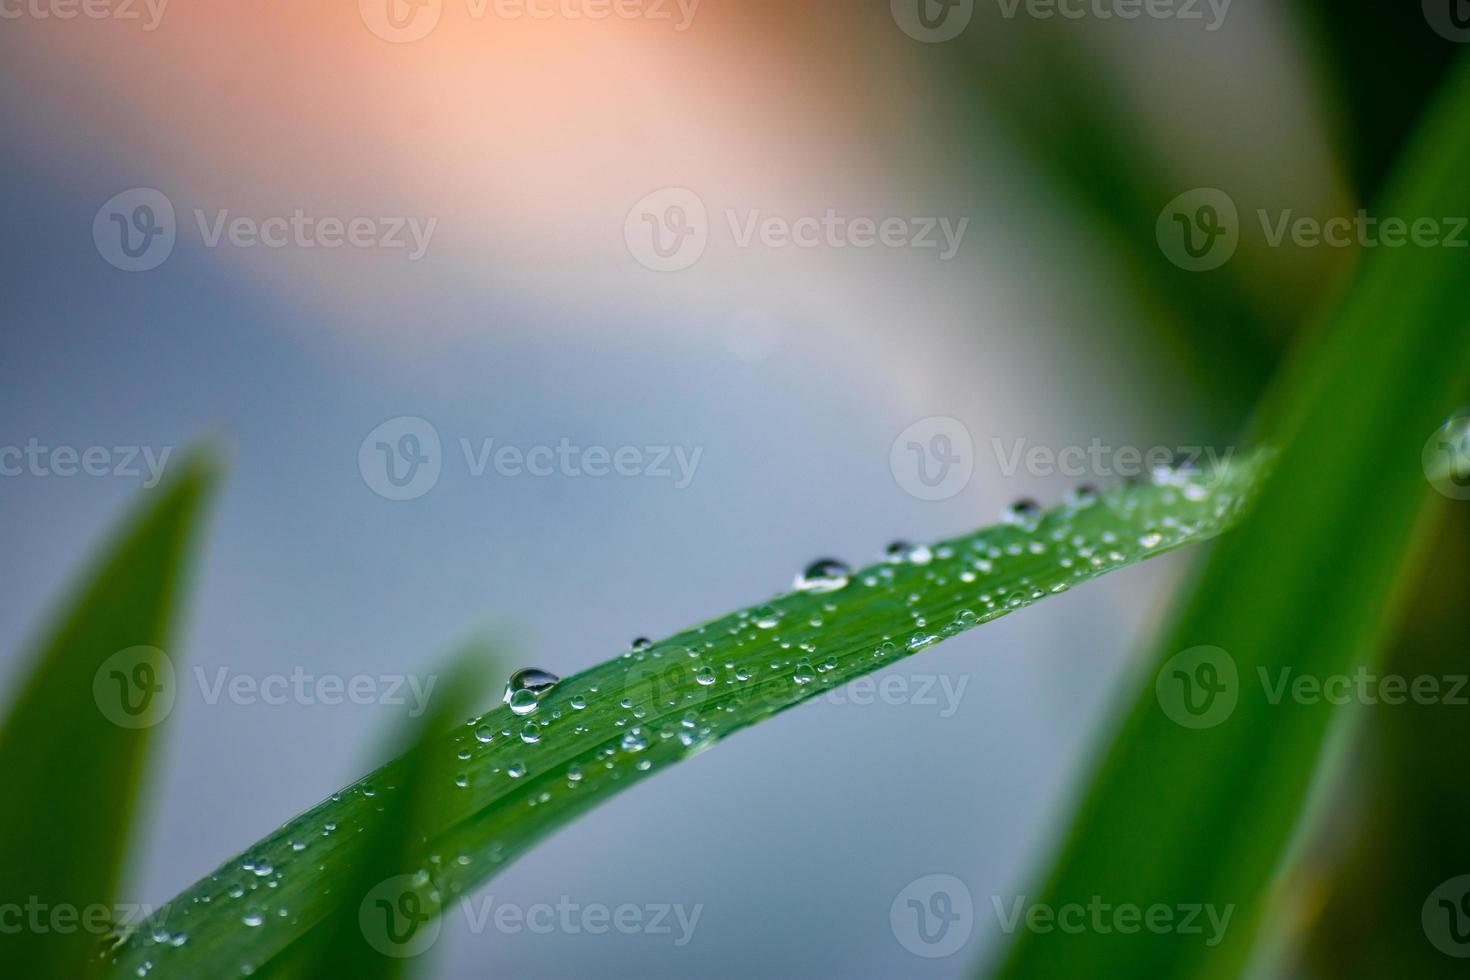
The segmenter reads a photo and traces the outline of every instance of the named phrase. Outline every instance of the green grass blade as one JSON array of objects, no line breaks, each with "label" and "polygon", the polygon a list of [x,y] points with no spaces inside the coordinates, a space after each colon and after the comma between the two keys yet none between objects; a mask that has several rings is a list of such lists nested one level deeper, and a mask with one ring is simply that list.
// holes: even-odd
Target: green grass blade
[{"label": "green grass blade", "polygon": [[208,947],[216,960],[250,966],[253,976],[271,978],[351,977],[355,980],[383,980],[412,974],[437,939],[439,897],[430,875],[421,873],[420,843],[432,829],[443,795],[455,776],[449,764],[459,762],[437,751],[438,744],[481,698],[497,658],[488,645],[476,643],[461,653],[442,677],[428,713],[395,735],[401,754],[392,766],[378,774],[369,797],[381,803],[362,814],[360,829],[334,861],[333,888],[321,921],[298,933],[297,942],[258,966],[256,937],[233,921],[216,919],[189,938]]},{"label": "green grass blade", "polygon": [[[1417,119],[1453,67],[1459,52],[1457,44],[1436,32],[1423,4],[1364,5],[1335,3],[1328,0],[1293,0],[1294,12],[1314,37],[1321,80],[1336,96],[1344,155],[1362,200],[1377,202],[1380,187]],[[1453,5],[1445,1],[1432,15],[1446,27]]]},{"label": "green grass blade", "polygon": [[[1274,679],[1281,668],[1323,679],[1372,663],[1396,608],[1395,599],[1436,500],[1420,460],[1425,442],[1470,386],[1470,306],[1466,302],[1467,261],[1464,251],[1408,247],[1370,252],[1357,280],[1316,341],[1294,358],[1262,414],[1282,453],[1253,515],[1214,554],[1193,598],[1153,664],[1156,670],[1175,654],[1200,645],[1222,648],[1233,660],[1235,708],[1197,731],[1171,722],[1150,672],[1083,801],[1049,883],[1034,902],[1056,909],[1098,898],[1111,904],[1232,907],[1233,916],[1220,944],[1208,947],[1197,933],[1019,931],[1001,977],[1092,975],[1170,977],[1234,976],[1248,954],[1267,891],[1298,820],[1333,713],[1331,705],[1269,700],[1261,672]],[[1408,219],[1470,214],[1470,63],[1463,63],[1403,160],[1383,213]]]},{"label": "green grass blade", "polygon": [[[859,571],[841,589],[790,593],[620,656],[558,683],[524,716],[505,704],[437,741],[434,750],[456,773],[428,789],[433,823],[417,843],[415,872],[427,874],[446,905],[488,878],[548,833],[621,790],[739,730],[854,678],[894,663],[931,644],[1112,570],[1218,533],[1238,519],[1266,464],[1254,458],[1232,462],[1213,475],[1174,474],[1168,480],[1125,487],[939,544],[911,560],[887,562]],[[175,899],[168,920],[179,946],[137,932],[114,953],[112,976],[127,977],[151,961],[154,977],[238,976],[243,964],[259,970],[321,921],[350,874],[352,843],[402,778],[396,762],[303,814]],[[270,887],[244,863],[271,865]],[[242,914],[260,915],[259,926],[242,926]]]},{"label": "green grass blade", "polygon": [[[152,729],[167,714],[173,698],[172,667],[167,655],[190,542],[217,475],[212,457],[198,451],[181,463],[169,483],[150,493],[62,613],[38,651],[30,677],[0,731],[0,770],[5,779],[0,815],[0,901],[36,909],[19,930],[0,933],[0,951],[8,976],[82,978],[96,971],[103,919],[113,919],[120,871]],[[126,688],[130,681],[152,677],[154,691]]]}]

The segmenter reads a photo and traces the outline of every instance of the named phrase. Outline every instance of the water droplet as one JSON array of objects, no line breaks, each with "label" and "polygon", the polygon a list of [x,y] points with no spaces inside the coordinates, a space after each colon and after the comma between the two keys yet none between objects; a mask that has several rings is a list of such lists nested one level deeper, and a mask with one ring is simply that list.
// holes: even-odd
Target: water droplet
[{"label": "water droplet", "polygon": [[482,743],[488,743],[493,740],[494,730],[489,724],[480,724],[475,730],[475,736],[476,740]]},{"label": "water droplet", "polygon": [[898,540],[891,543],[885,551],[886,558],[893,563],[910,563],[918,565],[928,565],[933,557],[933,553],[929,547],[922,545],[915,545],[906,541]]},{"label": "water droplet", "polygon": [[813,593],[825,593],[839,590],[848,584],[851,573],[850,566],[838,560],[828,558],[815,561],[808,565],[794,581],[794,588],[798,591]]},{"label": "water droplet", "polygon": [[575,710],[583,710],[586,706],[586,701],[584,697],[580,695],[576,695],[570,700],[571,707]]},{"label": "water droplet", "polygon": [[1200,473],[1195,455],[1187,453],[1177,453],[1167,464],[1154,467],[1150,473],[1152,480],[1156,483],[1168,485],[1176,485]]},{"label": "water droplet", "polygon": [[567,779],[573,783],[579,782],[584,777],[581,768],[576,765],[571,765],[567,771]]},{"label": "water droplet", "polygon": [[534,721],[528,721],[523,727],[520,733],[521,740],[528,744],[533,744],[540,741],[540,733],[539,728]]},{"label": "water droplet", "polygon": [[631,649],[635,651],[645,651],[651,647],[652,641],[646,637],[636,637],[630,645]]},{"label": "water droplet", "polygon": [[518,715],[526,715],[535,710],[540,700],[545,697],[561,678],[549,672],[534,668],[526,668],[518,671],[512,675],[507,685],[503,698],[504,703],[508,704],[513,712]]},{"label": "water droplet", "polygon": [[257,911],[252,910],[242,916],[242,922],[248,927],[252,928],[259,927],[263,922],[263,916]]},{"label": "water droplet", "polygon": [[1146,549],[1151,549],[1160,546],[1163,542],[1163,537],[1158,531],[1150,531],[1140,536],[1139,540],[1139,544]]},{"label": "water droplet", "polygon": [[1071,495],[1071,501],[1075,507],[1090,507],[1099,500],[1101,495],[1097,486],[1090,483],[1083,483],[1075,488]]},{"label": "water droplet", "polygon": [[641,728],[635,727],[624,734],[620,743],[623,749],[632,752],[640,752],[646,749],[649,743]]},{"label": "water droplet", "polygon": [[793,680],[798,684],[805,684],[811,681],[814,676],[814,671],[810,663],[806,660],[799,660],[794,666]]},{"label": "water droplet", "polygon": [[526,770],[524,764],[518,762],[509,764],[506,770],[507,775],[511,778],[520,778],[525,774]]},{"label": "water droplet", "polygon": [[695,678],[698,684],[705,686],[713,685],[716,681],[716,674],[712,667],[708,665],[703,665],[695,671]]},{"label": "water droplet", "polygon": [[1011,504],[1004,514],[1004,519],[1009,523],[1033,530],[1039,523],[1042,513],[1042,509],[1036,501],[1030,498],[1022,498]]}]

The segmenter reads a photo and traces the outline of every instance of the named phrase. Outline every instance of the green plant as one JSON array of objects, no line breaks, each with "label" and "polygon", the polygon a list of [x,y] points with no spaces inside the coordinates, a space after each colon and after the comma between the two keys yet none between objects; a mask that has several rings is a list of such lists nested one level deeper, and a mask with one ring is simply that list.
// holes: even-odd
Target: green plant
[{"label": "green plant", "polygon": [[[614,793],[740,729],[939,641],[1107,572],[1217,533],[1238,519],[1267,464],[1257,457],[1211,473],[1171,472],[1161,480],[1098,493],[1085,488],[1072,502],[1047,512],[1019,504],[1006,523],[928,548],[898,548],[889,560],[854,573],[832,565],[815,566],[799,590],[623,655],[542,691],[526,685],[495,710],[447,733],[426,725],[418,746],[246,851],[170,904],[164,928],[133,928],[104,953],[106,973],[121,976],[157,968],[161,975],[202,976],[267,971],[312,975],[320,951],[343,940],[369,879],[405,875],[418,882],[420,907],[434,909],[480,882],[547,833]],[[33,685],[68,705],[47,718],[27,716],[28,738],[63,739],[79,717],[98,714],[91,684],[105,649],[51,645],[77,657],[50,654],[41,660]],[[198,467],[164,494],[114,554],[90,592],[114,587],[114,570],[153,547],[173,554],[190,527],[191,505],[208,487],[207,471]],[[37,860],[29,884],[36,895],[111,898],[122,853],[118,849],[92,859],[105,862],[107,883],[88,882],[85,891],[49,874],[50,862]],[[85,973],[78,948],[51,949],[49,963],[71,976]],[[135,646],[132,622],[113,619],[106,643],[118,648]],[[84,601],[66,617],[71,629],[83,628],[96,609]],[[110,725],[97,739],[124,740],[133,732]],[[120,796],[116,788],[92,810],[106,812]],[[50,774],[34,771],[36,794]]]}]

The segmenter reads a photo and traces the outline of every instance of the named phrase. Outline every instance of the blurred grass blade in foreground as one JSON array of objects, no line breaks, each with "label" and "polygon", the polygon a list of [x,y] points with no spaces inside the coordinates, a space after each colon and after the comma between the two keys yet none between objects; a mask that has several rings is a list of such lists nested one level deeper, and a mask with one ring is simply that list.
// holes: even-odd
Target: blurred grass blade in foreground
[{"label": "blurred grass blade in foreground", "polygon": [[[1020,929],[999,975],[1006,977],[1094,975],[1168,977],[1235,976],[1249,953],[1267,891],[1298,820],[1333,713],[1331,705],[1272,698],[1266,682],[1283,670],[1318,678],[1348,674],[1377,657],[1436,496],[1421,464],[1422,447],[1470,385],[1470,310],[1464,289],[1470,264],[1462,250],[1410,247],[1369,252],[1357,280],[1320,333],[1292,358],[1261,412],[1261,428],[1283,451],[1251,517],[1218,547],[1182,616],[1164,644],[1082,802],[1049,883],[1033,904],[1054,910],[1099,900],[1112,906],[1213,907],[1232,916],[1217,945],[1206,945],[1209,932]],[[1391,184],[1384,214],[1406,219],[1470,213],[1470,63],[1465,62],[1427,116]],[[1202,713],[1192,717],[1181,699],[1193,696]]]},{"label": "blurred grass blade in foreground", "polygon": [[175,664],[170,653],[176,609],[185,579],[191,541],[217,478],[216,460],[208,451],[196,450],[180,461],[166,484],[149,492],[59,616],[39,648],[28,680],[0,730],[0,772],[6,781],[0,799],[0,901],[18,904],[26,913],[19,929],[0,932],[0,959],[8,976],[84,978],[98,969],[97,951],[108,923],[118,916],[117,887],[151,732],[170,713],[176,692]]}]

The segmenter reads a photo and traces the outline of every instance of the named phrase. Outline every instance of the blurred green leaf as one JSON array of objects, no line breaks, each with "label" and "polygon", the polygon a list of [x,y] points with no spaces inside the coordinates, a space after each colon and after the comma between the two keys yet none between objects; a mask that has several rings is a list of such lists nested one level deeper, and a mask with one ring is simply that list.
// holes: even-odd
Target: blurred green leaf
[{"label": "blurred green leaf", "polygon": [[[1249,952],[1268,889],[1298,821],[1334,709],[1328,704],[1270,703],[1261,677],[1277,678],[1281,668],[1320,678],[1352,672],[1378,655],[1434,504],[1442,501],[1429,486],[1421,458],[1424,444],[1470,385],[1470,306],[1466,302],[1467,261],[1462,250],[1408,247],[1370,251],[1353,286],[1318,336],[1292,359],[1261,412],[1260,427],[1283,452],[1255,510],[1239,530],[1221,542],[1176,626],[1172,629],[1084,797],[1058,861],[1037,902],[1055,908],[1099,898],[1114,905],[1210,905],[1234,910],[1222,943],[1210,948],[1198,934],[1021,931],[999,971],[1002,977],[1097,975],[1167,977],[1234,976]],[[1393,182],[1384,213],[1407,218],[1470,215],[1470,70],[1463,64],[1422,125]],[[1236,706],[1212,727],[1189,729],[1171,720],[1155,682],[1169,658],[1202,644],[1224,650],[1237,671]],[[1185,679],[1212,680],[1183,664]]]},{"label": "blurred green leaf", "polygon": [[344,839],[344,848],[333,856],[333,874],[321,876],[323,902],[296,909],[292,924],[308,926],[289,947],[265,960],[259,938],[233,919],[218,918],[195,926],[189,940],[208,950],[214,968],[223,975],[248,966],[253,976],[270,978],[343,976],[359,980],[382,980],[419,974],[442,928],[437,920],[445,900],[436,887],[437,870],[422,849],[453,786],[454,768],[462,763],[438,749],[452,728],[480,702],[493,668],[501,661],[494,646],[478,641],[460,653],[438,677],[429,711],[396,734],[395,761],[375,775],[354,822],[361,832]]},{"label": "blurred green leaf", "polygon": [[[1294,0],[1294,7],[1315,40],[1316,56],[1324,84],[1333,92],[1344,153],[1361,199],[1375,203],[1389,170],[1417,120],[1460,54],[1460,46],[1433,31],[1421,3],[1347,4],[1325,0]],[[1461,0],[1431,0],[1447,13]]]},{"label": "blurred green leaf", "polygon": [[170,648],[179,594],[185,583],[189,546],[218,475],[212,455],[198,450],[180,462],[167,484],[149,493],[63,611],[38,650],[29,679],[0,731],[0,772],[5,780],[0,802],[0,894],[2,901],[40,910],[17,930],[0,932],[0,953],[8,976],[85,978],[99,970],[100,933],[113,918],[120,873],[152,729],[169,714],[176,690]]}]

